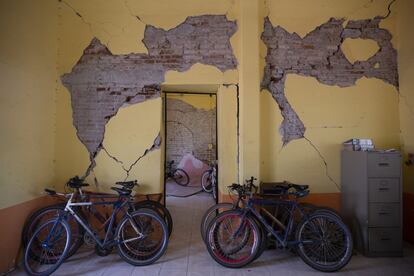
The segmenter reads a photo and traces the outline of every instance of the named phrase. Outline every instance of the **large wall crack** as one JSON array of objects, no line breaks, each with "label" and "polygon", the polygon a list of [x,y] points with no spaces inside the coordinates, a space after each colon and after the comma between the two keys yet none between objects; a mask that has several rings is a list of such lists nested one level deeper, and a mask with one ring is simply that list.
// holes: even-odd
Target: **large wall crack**
[{"label": "large wall crack", "polygon": [[319,149],[316,146],[311,140],[306,137],[303,137],[310,145],[316,152],[319,156],[321,160],[324,164],[325,170],[325,174],[328,179],[337,187],[338,191],[340,191],[341,190],[339,185],[333,178],[329,173],[328,164],[326,160]]}]

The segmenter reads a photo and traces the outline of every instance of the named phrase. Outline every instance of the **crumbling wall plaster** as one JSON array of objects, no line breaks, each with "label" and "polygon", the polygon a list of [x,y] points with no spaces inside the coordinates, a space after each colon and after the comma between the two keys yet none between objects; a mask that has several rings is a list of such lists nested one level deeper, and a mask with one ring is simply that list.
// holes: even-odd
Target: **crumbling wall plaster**
[{"label": "crumbling wall plaster", "polygon": [[[188,154],[192,154],[198,159],[208,163],[216,159],[216,109],[214,108],[209,110],[199,109],[183,101],[176,99],[167,99],[167,133],[166,137],[167,141],[167,150],[166,155],[168,161],[173,160],[178,164],[184,155]],[[212,148],[209,148],[209,144],[211,144]]]},{"label": "crumbling wall plaster", "polygon": [[143,41],[148,50],[148,54],[138,54],[114,55],[98,39],[94,38],[70,73],[63,75],[61,80],[70,93],[73,113],[73,123],[77,131],[78,137],[89,151],[91,164],[87,172],[94,166],[94,159],[102,146],[106,124],[117,112],[123,105],[139,103],[160,96],[159,87],[164,80],[166,72],[170,70],[182,72],[188,70],[193,65],[197,63],[215,66],[223,72],[237,67],[237,62],[230,43],[230,38],[236,31],[237,27],[236,22],[227,20],[226,15],[205,15],[201,16],[188,17],[183,23],[172,29],[166,30],[146,25]]},{"label": "crumbling wall plaster", "polygon": [[[265,18],[262,39],[267,47],[266,64],[264,70],[264,75],[261,86],[269,90],[281,110],[283,120],[279,130],[282,136],[282,140],[284,145],[294,139],[303,138],[306,128],[303,123],[286,98],[284,88],[287,74],[295,74],[314,77],[323,84],[345,87],[355,85],[355,81],[363,77],[380,79],[398,88],[397,52],[393,47],[391,42],[392,36],[389,31],[379,27],[379,23],[385,17],[376,17],[372,19],[349,21],[344,28],[344,20],[332,18],[309,33],[303,39],[295,33],[290,33],[279,26],[273,27],[269,18]],[[366,60],[352,63],[346,58],[341,48],[341,44],[347,38],[354,38],[369,39],[377,42],[379,49],[375,54]]]}]

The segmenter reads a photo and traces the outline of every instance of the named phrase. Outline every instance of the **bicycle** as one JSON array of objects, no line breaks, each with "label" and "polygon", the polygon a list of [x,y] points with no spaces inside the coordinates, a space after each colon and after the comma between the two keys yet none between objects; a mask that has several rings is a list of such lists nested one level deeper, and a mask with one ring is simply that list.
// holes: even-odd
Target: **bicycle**
[{"label": "bicycle", "polygon": [[208,193],[212,193],[214,199],[217,199],[217,162],[212,162],[210,165],[209,169],[205,171],[202,175],[201,180],[201,185],[204,191]]},{"label": "bicycle", "polygon": [[[266,236],[271,236],[276,240],[279,248],[295,248],[298,254],[306,264],[319,271],[330,272],[336,271],[344,267],[352,257],[353,246],[351,233],[340,217],[324,210],[317,210],[308,214],[296,200],[309,194],[308,185],[289,184],[283,189],[280,199],[265,199],[252,197],[253,193],[249,192],[249,198],[245,207],[226,211],[215,217],[210,223],[207,229],[207,248],[209,253],[215,261],[224,266],[234,268],[239,268],[245,266],[260,256],[263,246],[263,230]],[[268,212],[260,213],[256,208],[263,210],[263,205],[270,206],[284,206],[288,212],[288,218],[283,222]],[[233,184],[231,188],[237,190],[241,194],[245,193],[241,185]],[[295,222],[298,213],[301,221]],[[269,223],[269,219],[275,223]],[[294,235],[291,234],[294,229]],[[268,217],[267,221],[264,216]]]},{"label": "bicycle", "polygon": [[[59,215],[59,212],[63,211],[66,205],[65,196],[57,197],[62,203],[51,205],[38,210],[29,216],[24,225],[21,236],[22,243],[24,248],[26,247],[30,238],[38,226],[47,221]],[[95,246],[95,250],[98,255],[104,256],[110,253],[106,252],[103,252],[99,250],[94,241],[89,234],[84,232],[82,227],[71,217],[68,221],[72,231],[71,232],[72,236],[70,249],[66,257],[67,258],[75,254],[82,244],[85,243],[89,246]],[[150,208],[163,218],[168,228],[169,237],[171,235],[173,224],[171,215],[166,207],[161,204],[157,201],[151,200],[147,198],[146,200],[135,202],[132,207],[134,211],[144,208]],[[66,186],[73,190],[75,197],[81,199],[79,200],[88,201],[92,195],[98,195],[101,197],[95,199],[103,200],[108,199],[115,198],[116,195],[92,193],[83,191],[83,187],[89,186],[89,184],[83,182],[79,177],[75,176],[68,181]],[[80,215],[85,219],[95,219],[100,225],[97,230],[99,232],[106,230],[107,224],[110,218],[108,214],[104,215],[93,206],[85,206],[81,207],[77,207]],[[131,189],[139,184],[135,181],[117,182],[115,183],[126,189]],[[52,195],[56,197],[57,194]]]},{"label": "bicycle", "polygon": [[[24,267],[26,272],[30,275],[49,275],[58,269],[65,259],[68,253],[71,242],[71,230],[68,223],[68,218],[73,217],[76,221],[94,240],[99,248],[104,252],[110,252],[114,246],[117,246],[120,257],[127,262],[137,266],[148,265],[159,259],[164,253],[168,244],[168,229],[164,221],[157,213],[152,210],[145,208],[135,211],[133,209],[132,189],[112,187],[110,188],[117,192],[118,196],[117,200],[100,202],[84,201],[76,202],[76,193],[65,194],[61,194],[51,190],[45,190],[51,195],[58,195],[69,198],[63,211],[60,211],[57,217],[47,221],[37,228],[29,241],[24,253]],[[82,216],[79,211],[78,207],[94,205],[112,205],[113,209],[106,229],[104,238],[101,240],[98,234]],[[114,232],[112,231],[115,225],[116,218],[122,213],[122,217]],[[90,198],[102,198],[98,195],[94,195]]]},{"label": "bicycle", "polygon": [[174,160],[170,161],[168,161],[166,162],[166,166],[165,179],[171,178],[178,184],[182,186],[186,186],[189,184],[189,180],[190,180],[189,176],[185,170],[178,168],[173,168]]}]

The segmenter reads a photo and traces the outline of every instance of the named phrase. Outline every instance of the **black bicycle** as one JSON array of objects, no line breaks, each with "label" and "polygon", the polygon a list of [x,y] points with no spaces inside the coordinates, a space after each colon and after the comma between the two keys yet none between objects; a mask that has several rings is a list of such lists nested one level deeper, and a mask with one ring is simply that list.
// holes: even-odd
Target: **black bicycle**
[{"label": "black bicycle", "polygon": [[[164,253],[168,244],[168,229],[163,219],[155,212],[149,209],[144,209],[133,211],[132,189],[124,188],[112,187],[119,195],[116,201],[105,201],[101,202],[85,201],[76,202],[75,193],[59,195],[68,197],[68,200],[63,211],[59,212],[58,216],[52,219],[47,221],[38,227],[29,241],[24,254],[24,268],[29,275],[49,275],[55,271],[64,261],[68,253],[70,247],[72,234],[68,221],[71,217],[92,237],[102,252],[111,251],[113,247],[117,247],[119,255],[128,263],[139,266],[151,264],[160,258]],[[95,205],[111,205],[113,208],[103,240],[99,236],[90,224],[79,214],[78,207],[85,206],[92,206]],[[122,216],[114,232],[116,218]],[[57,195],[56,191],[45,189],[51,195]],[[103,197],[95,194],[93,198],[98,198]]]},{"label": "black bicycle", "polygon": [[182,186],[186,186],[189,184],[189,180],[190,180],[189,176],[185,170],[179,168],[175,168],[174,165],[174,160],[170,161],[167,161],[166,164],[166,168],[165,177],[166,179],[171,178],[178,184]]},{"label": "black bicycle", "polygon": [[[353,247],[351,232],[339,216],[328,210],[318,210],[308,213],[301,205],[297,203],[297,199],[309,195],[308,185],[289,184],[281,187],[281,194],[279,199],[266,199],[253,197],[251,192],[247,192],[243,186],[234,184],[230,187],[242,194],[249,194],[249,198],[245,207],[226,211],[215,217],[208,226],[206,238],[207,248],[213,259],[223,266],[234,268],[242,267],[259,257],[263,251],[266,236],[272,236],[276,241],[279,248],[294,248],[305,263],[317,270],[327,272],[337,271],[345,266],[351,260]],[[287,218],[282,220],[269,212],[262,212],[262,206],[269,206],[282,207]]]},{"label": "black bicycle", "polygon": [[[21,238],[24,249],[26,247],[35,230],[43,223],[58,216],[60,212],[64,210],[66,206],[67,200],[67,196],[58,196],[59,194],[49,194],[63,202],[41,208],[32,214],[27,218],[23,228]],[[96,244],[94,240],[79,224],[73,217],[69,217],[68,222],[71,229],[71,243],[66,258],[73,256],[83,243],[91,247],[95,247],[96,253],[101,256],[105,256],[108,252],[102,251]],[[84,183],[83,179],[75,176],[66,183],[66,187],[72,190],[74,197],[77,201],[89,201],[91,197],[95,200],[101,201],[116,198],[117,196],[113,195],[94,193],[82,190],[90,184]],[[92,205],[75,207],[79,215],[85,220],[89,220],[94,219],[98,225],[95,230],[99,233],[106,231],[110,220],[110,212],[99,210]],[[169,237],[171,235],[173,227],[173,223],[171,215],[167,208],[157,201],[151,200],[147,196],[147,199],[138,201],[134,198],[134,202],[131,206],[131,211],[138,210],[144,208],[150,209],[154,211],[163,218],[168,228]],[[139,185],[136,180],[130,181],[116,182],[116,185],[119,185],[125,189],[131,190],[135,187]],[[106,206],[100,206],[105,208]]]}]

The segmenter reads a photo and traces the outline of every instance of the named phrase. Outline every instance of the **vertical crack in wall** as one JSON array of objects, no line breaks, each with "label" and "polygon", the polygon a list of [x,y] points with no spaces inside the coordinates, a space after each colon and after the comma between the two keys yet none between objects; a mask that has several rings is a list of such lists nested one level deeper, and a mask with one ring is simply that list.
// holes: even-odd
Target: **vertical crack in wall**
[{"label": "vertical crack in wall", "polygon": [[405,104],[410,114],[414,116],[414,110],[409,103],[406,96],[400,93],[399,92],[399,96]]},{"label": "vertical crack in wall", "polygon": [[[356,81],[363,77],[380,79],[398,88],[397,52],[393,47],[391,42],[392,36],[388,30],[379,28],[379,23],[385,17],[377,17],[370,19],[349,21],[343,28],[344,19],[336,19],[332,18],[309,33],[303,39],[295,33],[290,33],[279,26],[273,27],[269,19],[265,18],[264,29],[262,39],[267,47],[266,64],[264,70],[264,76],[261,85],[262,89],[268,89],[277,103],[283,117],[282,123],[279,129],[284,146],[292,140],[303,138],[306,128],[286,97],[285,92],[285,82],[287,74],[295,74],[314,77],[320,82],[327,85],[336,85],[340,87],[347,87],[355,85]],[[357,61],[351,64],[341,50],[341,45],[345,38],[352,38],[371,39],[378,43],[379,49],[373,56],[364,61]]]},{"label": "vertical crack in wall", "polygon": [[320,151],[311,140],[304,136],[303,138],[307,141],[310,145],[317,153],[324,164],[325,168],[325,174],[328,179],[333,183],[334,183],[338,190],[339,191],[341,191],[339,184],[331,177],[329,173],[328,164],[326,160]]},{"label": "vertical crack in wall", "polygon": [[[106,123],[114,116],[121,107],[125,105],[138,103],[160,96],[160,85],[164,80],[166,72],[170,70],[181,72],[188,70],[192,65],[199,63],[214,66],[223,72],[228,70],[237,68],[237,62],[230,43],[230,39],[236,31],[237,26],[235,21],[230,21],[223,15],[204,15],[202,16],[190,16],[182,23],[173,29],[167,30],[146,25],[144,35],[143,42],[148,50],[148,54],[141,54],[113,55],[108,48],[96,38],[94,38],[70,73],[64,74],[61,78],[63,84],[70,91],[73,114],[73,124],[77,131],[77,136],[87,149],[90,155],[91,164],[86,172],[87,176],[95,165],[94,160],[101,147],[104,137]],[[78,16],[85,20],[74,8],[68,5]]]}]

